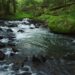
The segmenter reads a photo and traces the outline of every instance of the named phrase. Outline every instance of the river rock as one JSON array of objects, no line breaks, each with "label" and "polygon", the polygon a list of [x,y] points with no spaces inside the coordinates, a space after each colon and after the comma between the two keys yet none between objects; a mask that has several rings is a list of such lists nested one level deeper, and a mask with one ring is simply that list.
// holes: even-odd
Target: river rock
[{"label": "river rock", "polygon": [[30,27],[30,29],[34,29],[35,28],[34,24],[31,24]]},{"label": "river rock", "polygon": [[32,73],[30,72],[23,72],[25,71],[22,72],[15,75],[32,75]]},{"label": "river rock", "polygon": [[12,52],[11,54],[10,52],[10,56],[14,56],[16,54]]},{"label": "river rock", "polygon": [[8,41],[8,46],[12,47],[16,46],[16,43],[13,41]]},{"label": "river rock", "polygon": [[23,33],[25,31],[21,29],[17,31]]},{"label": "river rock", "polygon": [[21,75],[32,75],[32,73],[30,72],[26,72]]},{"label": "river rock", "polygon": [[48,57],[46,56],[41,55],[35,56],[33,54],[32,61],[33,63],[37,63],[37,64],[41,63],[45,63],[47,61]]},{"label": "river rock", "polygon": [[3,31],[2,27],[1,29],[0,27],[0,31]]},{"label": "river rock", "polygon": [[7,45],[1,42],[0,43],[0,48],[2,48],[6,46]]},{"label": "river rock", "polygon": [[24,18],[22,21],[22,24],[29,25],[30,23],[29,24],[29,19],[28,18]]},{"label": "river rock", "polygon": [[8,37],[10,41],[11,39],[14,38],[15,38],[15,34],[11,32],[7,33],[7,39]]},{"label": "river rock", "polygon": [[4,33],[6,32],[0,31],[0,39],[1,39],[5,38],[5,34]]},{"label": "river rock", "polygon": [[12,48],[13,52],[20,52],[16,49],[18,48],[15,48],[13,45]]},{"label": "river rock", "polygon": [[40,72],[37,73],[37,75],[48,75],[46,74],[45,73],[40,71]]},{"label": "river rock", "polygon": [[70,53],[72,54],[68,54],[63,57],[63,59],[70,60],[75,60],[75,53]]},{"label": "river rock", "polygon": [[25,66],[21,69],[27,72],[31,72],[31,67],[29,66]]},{"label": "river rock", "polygon": [[40,27],[39,24],[35,24],[35,28],[39,28]]},{"label": "river rock", "polygon": [[33,55],[32,60],[33,63],[37,63],[37,64],[41,63],[41,58],[40,60],[37,56]]},{"label": "river rock", "polygon": [[17,27],[17,24],[13,23],[14,24],[9,24],[8,27]]},{"label": "river rock", "polygon": [[49,57],[45,56],[41,55],[40,58],[42,62],[46,62],[48,58]]},{"label": "river rock", "polygon": [[0,52],[0,60],[4,60],[5,59],[5,55],[1,50]]},{"label": "river rock", "polygon": [[4,38],[3,35],[0,35],[0,39],[3,39]]},{"label": "river rock", "polygon": [[11,29],[7,29],[7,32],[13,32],[13,30]]}]

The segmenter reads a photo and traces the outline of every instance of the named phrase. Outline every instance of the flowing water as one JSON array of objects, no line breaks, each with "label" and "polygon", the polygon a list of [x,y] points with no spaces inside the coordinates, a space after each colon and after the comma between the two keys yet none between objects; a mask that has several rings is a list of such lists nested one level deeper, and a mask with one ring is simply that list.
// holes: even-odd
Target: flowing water
[{"label": "flowing water", "polygon": [[[0,40],[0,42],[4,43],[5,45],[4,47],[0,49],[2,51],[6,54],[6,56],[5,60],[1,61],[0,62],[0,75],[75,75],[75,71],[74,73],[75,67],[75,63],[74,65],[75,61],[74,60],[72,61],[67,61],[61,58],[64,56],[68,54],[75,53],[75,39],[74,37],[58,34],[51,33],[49,29],[41,26],[37,28],[34,24],[25,24],[21,22],[30,23],[25,19],[22,21],[2,21],[4,22],[0,24],[1,25],[0,28],[2,28],[1,32],[0,30],[0,35],[4,36],[4,38]],[[41,63],[38,65],[33,63],[32,60],[33,55],[37,56],[41,55],[45,56],[46,54],[49,58],[46,62],[41,64]],[[14,43],[16,44],[15,48],[19,51],[17,52],[13,55],[10,54],[13,53],[12,48],[12,46],[9,46],[8,43]],[[8,25],[13,24],[15,23],[18,26],[13,27],[9,27]],[[15,37],[15,38],[11,40],[10,35],[14,35]],[[12,29],[13,32],[8,31],[7,33],[8,28],[9,29]],[[28,58],[28,60],[25,59]]]}]

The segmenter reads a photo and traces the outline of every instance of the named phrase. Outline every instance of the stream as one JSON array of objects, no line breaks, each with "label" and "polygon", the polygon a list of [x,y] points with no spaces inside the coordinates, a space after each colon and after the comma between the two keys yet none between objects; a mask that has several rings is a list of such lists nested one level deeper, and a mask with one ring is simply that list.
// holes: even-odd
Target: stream
[{"label": "stream", "polygon": [[0,57],[0,75],[75,75],[75,37],[59,34],[52,33],[47,27],[43,27],[43,25],[38,25],[38,23],[35,24],[30,22],[28,19],[24,19],[20,21],[6,21],[0,20],[0,51],[2,51],[5,55],[5,57],[2,61],[1,58],[1,54]]}]

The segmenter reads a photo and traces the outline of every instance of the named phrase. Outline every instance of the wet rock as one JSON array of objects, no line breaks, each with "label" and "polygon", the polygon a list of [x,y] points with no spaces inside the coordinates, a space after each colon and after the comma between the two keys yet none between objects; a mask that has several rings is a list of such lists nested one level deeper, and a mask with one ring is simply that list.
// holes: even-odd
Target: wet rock
[{"label": "wet rock", "polygon": [[4,60],[5,59],[5,55],[1,50],[0,52],[0,60]]},{"label": "wet rock", "polygon": [[26,72],[21,75],[32,75],[32,73],[30,72]]},{"label": "wet rock", "polygon": [[7,29],[7,32],[13,32],[13,30],[11,29]]},{"label": "wet rock", "polygon": [[40,58],[42,62],[46,62],[48,57],[46,56],[41,55]]},{"label": "wet rock", "polygon": [[14,47],[17,46],[13,43],[8,43],[8,46],[12,48],[14,45]]},{"label": "wet rock", "polygon": [[14,56],[15,54],[15,53],[11,51],[7,51],[6,53],[5,51],[5,55],[9,57],[10,56]]},{"label": "wet rock", "polygon": [[66,54],[63,58],[63,59],[70,60],[75,60],[75,53],[70,53],[72,54]]},{"label": "wet rock", "polygon": [[18,48],[15,48],[13,45],[12,48],[13,52],[20,52],[16,49]]},{"label": "wet rock", "polygon": [[29,68],[25,67],[24,69],[25,71],[29,71]]},{"label": "wet rock", "polygon": [[48,75],[46,74],[45,73],[40,71],[40,72],[37,73],[37,75]]},{"label": "wet rock", "polygon": [[21,69],[27,72],[31,72],[31,67],[29,66],[25,66]]},{"label": "wet rock", "polygon": [[22,21],[22,24],[29,25],[30,23],[29,24],[29,19],[28,18],[24,18]]},{"label": "wet rock", "polygon": [[4,38],[3,35],[0,35],[0,39],[3,39]]},{"label": "wet rock", "polygon": [[32,75],[32,73],[30,72],[26,72],[22,71],[19,73],[15,75]]},{"label": "wet rock", "polygon": [[0,43],[0,48],[2,48],[6,46],[7,45],[1,42]]},{"label": "wet rock", "polygon": [[39,64],[40,63],[45,63],[47,61],[48,57],[46,56],[40,55],[38,56],[33,56],[32,58],[32,62],[35,63]]},{"label": "wet rock", "polygon": [[11,41],[15,41],[17,39],[15,38],[8,38],[10,42]]},{"label": "wet rock", "polygon": [[[25,69],[26,71],[26,65],[24,68],[25,63],[28,61],[28,57],[26,56],[21,65],[22,69]],[[27,68],[29,68],[28,66]]]},{"label": "wet rock", "polygon": [[23,33],[25,31],[21,29],[17,31]]},{"label": "wet rock", "polygon": [[5,26],[4,20],[0,20],[0,26]]},{"label": "wet rock", "polygon": [[14,24],[9,24],[8,27],[17,27],[17,24],[13,23]]},{"label": "wet rock", "polygon": [[41,63],[41,58],[40,60],[37,56],[33,55],[32,60],[33,63],[37,63],[37,64]]},{"label": "wet rock", "polygon": [[0,31],[0,39],[6,38],[5,37],[5,33],[4,35],[5,32],[4,31]]},{"label": "wet rock", "polygon": [[7,39],[8,37],[10,41],[11,39],[16,37],[14,33],[10,32],[8,33],[7,34]]},{"label": "wet rock", "polygon": [[1,29],[0,27],[0,31],[3,31],[2,27]]},{"label": "wet rock", "polygon": [[16,43],[12,41],[9,41],[8,44],[8,46],[13,47],[17,46],[16,45]]},{"label": "wet rock", "polygon": [[35,24],[35,28],[39,28],[39,24]]},{"label": "wet rock", "polygon": [[53,56],[49,57],[50,61],[51,60],[57,59]]},{"label": "wet rock", "polygon": [[14,56],[16,54],[14,53],[10,53],[10,56]]},{"label": "wet rock", "polygon": [[37,25],[37,20],[34,20],[30,19],[29,21],[30,23],[35,25],[36,23]]},{"label": "wet rock", "polygon": [[34,24],[31,24],[30,27],[30,29],[34,29],[35,28]]},{"label": "wet rock", "polygon": [[40,26],[40,25],[44,24],[44,22],[39,20],[31,19],[29,19],[29,22],[32,24],[36,25],[36,24]]},{"label": "wet rock", "polygon": [[4,38],[0,40],[1,43],[7,44],[9,40],[6,38]]}]

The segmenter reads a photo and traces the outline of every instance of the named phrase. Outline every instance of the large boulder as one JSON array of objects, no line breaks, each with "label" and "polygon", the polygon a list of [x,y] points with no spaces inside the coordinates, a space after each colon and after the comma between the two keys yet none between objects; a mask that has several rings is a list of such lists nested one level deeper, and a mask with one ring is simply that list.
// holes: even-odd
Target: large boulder
[{"label": "large boulder", "polygon": [[5,59],[5,55],[1,50],[0,52],[0,60],[4,60]]}]

